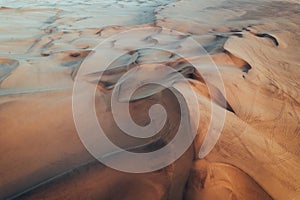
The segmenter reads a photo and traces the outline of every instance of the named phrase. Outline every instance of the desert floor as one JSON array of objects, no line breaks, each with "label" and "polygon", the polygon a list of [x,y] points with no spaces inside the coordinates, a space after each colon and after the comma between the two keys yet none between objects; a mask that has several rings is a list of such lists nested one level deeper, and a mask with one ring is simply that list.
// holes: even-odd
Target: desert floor
[{"label": "desert floor", "polygon": [[[129,200],[180,199],[188,200],[241,199],[246,200],[261,199],[300,200],[300,5],[298,0],[213,0],[209,1],[199,0],[160,1],[156,0],[62,1],[16,1],[0,0],[0,195],[0,199],[124,199]],[[189,121],[191,127],[196,127],[196,135],[192,144],[176,161],[161,169],[145,173],[126,173],[104,166],[87,151],[75,125],[72,106],[73,88],[75,80],[86,82],[97,89],[94,99],[82,97],[82,101],[89,101],[96,111],[97,119],[112,141],[123,148],[135,152],[146,152],[156,150],[172,140],[180,122],[180,115]],[[189,104],[190,93],[186,90],[182,96],[187,102],[187,113],[182,113],[178,108],[178,103],[168,89],[144,87],[133,96],[130,102],[131,117],[138,124],[144,126],[149,123],[148,109],[156,102],[164,106],[168,117],[166,123],[156,136],[149,139],[136,139],[124,134],[113,120],[112,108],[108,104],[114,88],[118,88],[118,97],[125,100],[128,96],[128,90],[152,78],[176,89],[183,89],[190,85],[199,107]],[[205,140],[211,121],[222,121],[222,116],[212,117],[212,105],[221,113],[225,113],[218,140],[209,153],[203,157],[198,156],[203,143],[209,144],[214,142]],[[85,59],[93,53],[100,42],[110,41],[96,61],[89,64],[97,66],[80,80],[77,75]],[[122,152],[112,153],[110,148],[105,148],[105,155],[123,165],[130,165],[133,161],[122,159]],[[164,66],[170,67],[183,76],[187,82],[178,81],[172,73],[164,72]],[[109,58],[117,57],[107,73],[101,71]],[[135,69],[139,78],[131,79],[129,75],[120,79],[129,69]],[[200,47],[188,46],[188,38],[199,43]],[[212,65],[216,66],[221,82],[215,79]],[[114,36],[131,30],[135,31],[124,38]],[[184,57],[170,52],[162,49],[178,50]],[[86,119],[87,132],[95,130]],[[139,46],[150,45],[152,49],[135,49]],[[186,137],[190,137],[190,127],[185,127]],[[164,37],[164,30],[175,30],[167,33],[170,37]],[[154,160],[172,156],[172,152]],[[103,80],[96,79],[102,74]],[[200,119],[195,115],[200,112]]]}]

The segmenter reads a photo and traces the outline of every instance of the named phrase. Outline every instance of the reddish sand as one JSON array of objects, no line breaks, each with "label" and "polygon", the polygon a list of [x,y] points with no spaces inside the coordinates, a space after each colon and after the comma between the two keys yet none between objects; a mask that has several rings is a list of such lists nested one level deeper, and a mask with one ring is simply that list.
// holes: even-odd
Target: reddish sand
[{"label": "reddish sand", "polygon": [[[245,200],[262,199],[280,199],[295,200],[300,199],[300,59],[299,55],[300,35],[300,4],[295,1],[275,1],[267,0],[247,1],[231,0],[227,1],[181,0],[158,8],[154,11],[155,23],[134,25],[133,19],[128,16],[124,20],[124,26],[98,26],[96,14],[83,23],[84,17],[58,9],[38,8],[26,9],[0,8],[0,154],[0,199],[124,199],[128,200],[179,199],[191,200],[208,199],[241,199]],[[148,109],[155,101],[167,107],[168,118],[166,126],[155,137],[148,140],[130,139],[127,135],[120,136],[121,132],[113,121],[110,107],[107,103],[117,80],[130,67],[134,68],[139,63],[138,73],[141,79],[147,79],[149,74],[157,72],[157,78],[167,82],[172,80],[172,73],[162,77],[158,63],[167,65],[182,73],[189,81],[197,96],[201,118],[198,122],[192,107],[188,117],[192,124],[199,124],[197,135],[192,146],[174,163],[160,170],[150,173],[132,174],[117,171],[103,165],[90,155],[80,140],[75,127],[72,112],[72,89],[75,76],[82,61],[100,42],[119,32],[135,28],[156,26],[177,30],[193,38],[203,46],[211,57],[200,55],[197,49],[190,49],[185,52],[194,63],[207,63],[207,66],[199,69],[201,74],[210,75],[210,57],[216,64],[224,81],[225,93],[215,85],[211,95],[206,84],[186,60],[165,52],[154,50],[140,50],[128,53],[113,63],[116,67],[103,76],[110,83],[111,88],[99,82],[96,100],[96,110],[99,121],[109,133],[112,140],[120,146],[127,149],[148,150],[170,141],[178,124],[179,110],[168,91],[160,88],[143,88],[135,96],[130,106],[132,118],[140,125],[148,124]],[[215,94],[219,97],[213,103],[226,112],[225,123],[219,139],[210,153],[205,158],[199,159],[198,154],[211,120],[211,99]],[[114,45],[105,49],[111,56],[129,49],[122,49],[122,42],[138,41],[153,43],[155,47],[180,45],[184,43],[186,37],[177,37],[175,41],[165,41],[160,35],[149,32],[148,37],[142,37],[138,34],[130,36],[126,41],[114,41]],[[120,16],[104,18],[105,24],[114,24]],[[95,78],[102,72],[97,72],[86,79],[93,84],[97,84]],[[123,86],[129,88],[136,84],[129,79],[124,81]],[[223,98],[227,101],[225,106],[219,103]],[[122,92],[120,96],[125,98],[127,94]],[[173,87],[182,87],[179,83]],[[111,159],[120,159],[118,155]]]}]

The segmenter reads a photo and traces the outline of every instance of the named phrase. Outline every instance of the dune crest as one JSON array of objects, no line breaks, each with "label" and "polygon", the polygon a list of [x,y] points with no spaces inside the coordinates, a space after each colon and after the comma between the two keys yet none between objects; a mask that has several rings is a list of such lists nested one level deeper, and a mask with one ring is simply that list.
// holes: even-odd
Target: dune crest
[{"label": "dune crest", "polygon": [[[84,2],[75,6],[73,13],[70,6],[64,4],[53,6],[47,1],[35,8],[0,8],[1,25],[0,44],[0,153],[0,199],[162,199],[184,199],[188,200],[209,199],[282,199],[295,200],[300,198],[300,125],[300,66],[299,49],[300,39],[299,2],[295,0],[284,1],[276,0],[233,0],[225,1],[182,0],[161,2],[157,1],[117,1],[112,4]],[[131,174],[118,171],[105,166],[91,156],[78,136],[72,113],[72,90],[79,68],[86,58],[93,53],[98,44],[123,31],[141,28],[151,28],[146,38],[139,34],[133,35],[126,40],[116,39],[104,47],[108,57],[99,57],[96,64],[100,69],[88,73],[80,80],[97,87],[96,98],[88,100],[95,103],[97,119],[109,133],[110,139],[119,146],[129,151],[141,153],[159,149],[172,140],[180,120],[180,109],[171,90],[162,87],[144,86],[129,98],[127,91],[152,76],[173,87],[184,88],[185,84],[177,80],[172,73],[163,73],[163,66],[168,66],[186,78],[195,93],[199,105],[200,119],[195,116],[195,111],[188,105],[190,126],[199,125],[193,145],[177,160],[169,166],[151,173]],[[159,103],[166,107],[168,118],[160,133],[150,138],[140,139],[129,137],[114,122],[110,102],[112,91],[123,87],[119,94],[120,102],[129,100],[132,119],[138,124],[144,126],[149,123],[148,111],[152,104]],[[210,153],[204,158],[199,159],[199,153],[212,120],[212,104],[226,114],[224,125],[218,141]],[[168,51],[153,49],[124,49],[125,44],[131,44],[136,41],[141,44],[149,44],[154,47],[181,48],[189,37],[200,43],[208,54],[204,54],[201,48],[184,49],[186,59]],[[212,60],[216,65],[222,78],[225,91],[220,88],[212,73]],[[162,35],[162,27],[182,32],[167,39]],[[121,52],[124,54],[111,63],[108,71],[102,71],[102,64]],[[123,161],[122,152],[111,152],[107,149],[107,158]],[[134,68],[140,77],[131,81],[130,75],[122,76]],[[202,66],[196,69],[187,59]],[[203,76],[212,78],[207,82]],[[121,15],[112,16],[115,11]],[[191,133],[186,128],[187,136]]]}]

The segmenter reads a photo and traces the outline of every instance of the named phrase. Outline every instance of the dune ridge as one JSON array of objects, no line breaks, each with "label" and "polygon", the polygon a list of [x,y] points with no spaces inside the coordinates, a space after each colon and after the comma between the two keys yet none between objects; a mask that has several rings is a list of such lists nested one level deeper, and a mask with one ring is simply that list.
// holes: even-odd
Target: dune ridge
[{"label": "dune ridge", "polygon": [[[299,25],[300,5],[298,1],[263,0],[251,1],[245,0],[214,1],[192,0],[181,0],[164,4],[143,1],[123,2],[115,2],[110,5],[86,4],[80,13],[80,5],[75,6],[73,14],[66,4],[60,8],[50,8],[48,4],[37,8],[0,8],[1,24],[0,43],[0,153],[0,199],[9,199],[179,199],[282,199],[295,200],[300,198],[300,137],[300,97]],[[99,82],[96,78],[103,72],[99,71],[89,74],[84,81],[98,85],[96,104],[98,119],[110,133],[111,139],[124,148],[139,152],[153,150],[169,142],[173,135],[179,116],[176,103],[167,90],[157,88],[153,89],[145,88],[135,98],[131,105],[134,120],[139,124],[148,124],[147,109],[155,102],[159,102],[169,108],[168,123],[157,136],[148,140],[137,140],[119,135],[123,132],[114,124],[108,101],[118,79],[129,69],[138,68],[146,71],[162,64],[172,67],[186,77],[197,95],[201,116],[200,121],[194,121],[193,111],[189,117],[191,123],[200,124],[194,144],[175,162],[169,166],[151,173],[133,174],[116,171],[101,164],[88,153],[77,134],[72,113],[72,88],[78,69],[85,58],[93,51],[97,44],[113,35],[123,31],[142,27],[167,28],[179,31],[185,34],[167,42],[156,32],[149,32],[148,37],[140,38],[140,42],[150,43],[157,47],[163,46],[174,47],[184,43],[186,37],[191,37],[202,45],[209,55],[199,55],[200,49],[190,49],[186,53],[194,62],[203,64],[198,73],[185,59],[166,51],[146,49],[131,50],[111,64],[111,70],[104,73],[103,79]],[[211,96],[206,83],[200,76],[212,74],[209,64],[212,58],[221,73],[225,88],[225,93],[221,93],[216,83],[213,93],[226,102],[225,106],[216,101],[212,102],[226,112],[226,119],[220,138],[211,152],[203,159],[197,158],[211,119]],[[116,55],[123,48],[121,40],[114,43],[105,50],[111,55]],[[111,155],[111,159],[122,159],[122,152],[117,152]],[[107,14],[116,10],[122,15],[111,16]],[[146,13],[143,20],[139,9],[144,5],[142,9]],[[102,13],[97,12],[99,8],[108,9]],[[123,81],[126,87],[131,87],[130,82]]]}]

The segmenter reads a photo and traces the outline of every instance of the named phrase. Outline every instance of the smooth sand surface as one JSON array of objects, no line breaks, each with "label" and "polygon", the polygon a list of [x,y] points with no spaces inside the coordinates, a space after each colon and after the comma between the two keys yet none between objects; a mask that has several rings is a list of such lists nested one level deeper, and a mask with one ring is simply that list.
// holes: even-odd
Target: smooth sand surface
[{"label": "smooth sand surface", "polygon": [[[32,1],[30,7],[12,8],[18,4],[12,1],[0,9],[0,199],[150,199],[183,199],[187,200],[210,199],[280,199],[295,200],[300,199],[300,61],[299,53],[300,35],[300,5],[298,1],[246,0],[211,1],[197,0],[181,0],[176,2],[142,1],[112,1],[112,3],[74,2],[74,7],[64,4],[46,2],[42,4]],[[199,124],[197,135],[192,146],[174,163],[160,170],[151,173],[133,174],[116,171],[101,164],[90,155],[80,140],[75,127],[72,112],[72,88],[80,64],[98,44],[113,35],[123,31],[143,27],[157,27],[145,37],[138,34],[130,36],[127,41],[117,40],[105,50],[112,56],[124,51],[130,51],[113,62],[111,71],[104,73],[102,82],[96,80],[101,70],[87,76],[85,81],[99,85],[95,101],[98,120],[109,133],[110,139],[123,148],[141,152],[158,148],[172,139],[180,116],[177,105],[169,91],[158,88],[143,88],[136,94],[130,108],[132,117],[140,126],[149,123],[147,111],[153,103],[158,102],[167,107],[168,121],[159,134],[149,139],[133,139],[122,133],[113,121],[108,101],[116,82],[129,69],[137,67],[140,79],[133,81],[125,79],[121,86],[131,88],[152,73],[167,83],[172,82],[172,74],[163,75],[158,73],[162,64],[172,67],[188,79],[197,96],[201,117],[198,122],[192,111],[188,117],[192,124]],[[157,47],[176,48],[185,43],[185,37],[191,37],[200,43],[211,56],[199,55],[200,49],[192,48],[184,51],[194,63],[201,63],[200,74],[184,59],[165,51],[150,49],[139,50],[123,49],[124,44],[138,39],[140,43],[150,43]],[[220,138],[210,153],[203,159],[197,158],[211,119],[211,96],[218,96],[212,103],[227,113]],[[222,93],[220,88],[210,79],[214,89],[209,92],[206,82],[201,78],[201,74],[210,75],[210,58],[216,63],[223,80],[226,93]],[[182,32],[185,36],[174,36],[173,40],[165,41],[158,31],[160,26]],[[119,94],[126,99],[127,92]],[[120,159],[118,154],[111,159]]]}]

